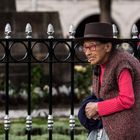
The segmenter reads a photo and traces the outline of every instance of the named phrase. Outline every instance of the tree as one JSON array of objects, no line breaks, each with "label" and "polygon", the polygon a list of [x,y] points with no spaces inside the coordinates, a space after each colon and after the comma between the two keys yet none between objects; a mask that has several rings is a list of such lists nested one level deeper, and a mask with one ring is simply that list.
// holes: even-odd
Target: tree
[{"label": "tree", "polygon": [[111,10],[112,0],[99,0],[100,14],[100,22],[106,22],[111,23]]}]

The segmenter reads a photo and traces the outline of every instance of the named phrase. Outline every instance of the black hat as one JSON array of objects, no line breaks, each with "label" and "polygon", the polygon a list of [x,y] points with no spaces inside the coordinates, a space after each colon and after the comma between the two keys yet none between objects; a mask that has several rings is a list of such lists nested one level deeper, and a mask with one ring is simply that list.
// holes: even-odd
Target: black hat
[{"label": "black hat", "polygon": [[85,25],[84,38],[85,39],[93,38],[96,39],[105,41],[114,42],[118,41],[120,39],[113,38],[113,29],[112,24],[108,23],[94,22],[92,23],[88,23]]}]

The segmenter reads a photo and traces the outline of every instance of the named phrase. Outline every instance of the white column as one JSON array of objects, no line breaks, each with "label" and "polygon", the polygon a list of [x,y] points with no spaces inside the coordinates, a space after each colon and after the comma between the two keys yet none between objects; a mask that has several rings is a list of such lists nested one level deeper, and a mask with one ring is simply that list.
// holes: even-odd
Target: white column
[{"label": "white column", "polygon": [[37,11],[37,0],[32,0],[32,11]]}]

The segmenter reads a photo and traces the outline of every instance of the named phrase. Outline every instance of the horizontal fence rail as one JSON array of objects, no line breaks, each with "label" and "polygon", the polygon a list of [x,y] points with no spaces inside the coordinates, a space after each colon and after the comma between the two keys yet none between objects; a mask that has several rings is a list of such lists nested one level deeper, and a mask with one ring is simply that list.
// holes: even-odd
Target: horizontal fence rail
[{"label": "horizontal fence rail", "polygon": [[[82,50],[82,46],[84,41],[84,39],[78,39],[74,38],[75,31],[72,25],[70,28],[69,33],[70,34],[69,39],[55,39],[53,36],[54,31],[52,26],[51,23],[48,27],[48,38],[41,39],[37,38],[38,39],[32,38],[32,30],[30,24],[27,24],[25,32],[26,32],[26,38],[22,39],[16,38],[12,38],[10,34],[11,34],[11,28],[9,24],[7,24],[5,28],[5,38],[1,38],[0,41],[0,51],[1,49],[0,58],[0,63],[3,63],[5,67],[5,91],[6,95],[5,108],[4,127],[5,133],[5,140],[9,140],[9,132],[11,120],[10,121],[9,110],[9,65],[12,63],[23,63],[27,64],[28,68],[28,98],[27,111],[26,124],[27,136],[27,140],[31,140],[32,121],[31,110],[31,64],[34,63],[48,63],[49,65],[49,109],[48,122],[49,140],[53,140],[53,123],[54,125],[52,102],[52,86],[53,82],[52,77],[53,66],[52,68],[53,63],[69,63],[70,65],[71,78],[70,93],[70,108],[71,110],[69,115],[70,137],[71,140],[74,140],[75,119],[74,108],[74,65],[77,63],[87,63],[87,60]],[[136,58],[140,59],[140,39],[136,36],[138,36],[138,31],[136,30],[136,26],[134,26],[132,30],[132,39],[120,39],[117,44],[126,43],[127,43],[132,46],[133,50],[133,53]],[[45,50],[41,56],[35,53],[35,49],[39,50],[42,45]],[[14,52],[16,50],[20,48],[22,51],[22,55],[18,56],[16,55],[15,57]],[[117,32],[115,27],[113,24],[114,38],[117,38]],[[63,57],[60,57],[59,53],[63,52]],[[58,54],[58,49],[61,49],[60,50]]]}]

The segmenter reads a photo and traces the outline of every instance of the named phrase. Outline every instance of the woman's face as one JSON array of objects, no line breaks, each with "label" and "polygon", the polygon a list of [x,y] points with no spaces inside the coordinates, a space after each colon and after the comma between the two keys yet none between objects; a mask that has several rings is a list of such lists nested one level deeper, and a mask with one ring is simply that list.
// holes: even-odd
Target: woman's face
[{"label": "woman's face", "polygon": [[88,60],[88,62],[89,62],[93,65],[99,64],[103,64],[107,62],[108,60],[109,55],[112,47],[112,44],[110,43],[102,43],[98,41],[87,41],[84,43],[83,50]]}]

